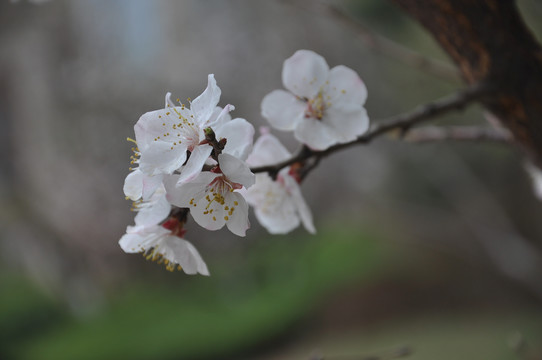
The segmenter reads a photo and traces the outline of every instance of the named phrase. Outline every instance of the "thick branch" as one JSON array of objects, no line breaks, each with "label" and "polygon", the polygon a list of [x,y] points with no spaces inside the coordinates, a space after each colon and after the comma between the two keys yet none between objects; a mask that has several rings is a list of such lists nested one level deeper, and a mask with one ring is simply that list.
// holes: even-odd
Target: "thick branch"
[{"label": "thick branch", "polygon": [[399,130],[404,134],[414,125],[424,121],[429,120],[448,112],[462,109],[470,103],[481,99],[492,92],[492,87],[485,84],[479,84],[467,88],[449,96],[427,104],[419,106],[410,112],[398,115],[389,119],[376,122],[367,133],[350,142],[336,145],[322,151],[318,151],[312,150],[304,146],[300,151],[291,158],[280,163],[273,165],[255,167],[251,169],[253,173],[267,172],[274,176],[283,168],[291,165],[295,163],[305,163],[307,159],[314,158],[319,159],[340,150],[356,145],[368,143],[373,139],[393,130]]},{"label": "thick branch", "polygon": [[513,133],[515,139],[531,157],[533,161],[542,168],[542,103],[539,98],[542,93],[542,48],[524,23],[513,0],[394,0],[408,13],[422,24],[455,62],[467,83],[490,82],[498,87],[497,91],[491,96],[484,99],[482,103],[490,112],[500,119],[501,123]]},{"label": "thick branch", "polygon": [[410,66],[439,77],[449,81],[457,81],[460,77],[460,72],[455,68],[447,63],[423,55],[372,31],[355,19],[348,15],[337,7],[323,2],[321,6],[326,13],[350,27],[369,48],[376,52],[398,60]]},{"label": "thick branch", "polygon": [[428,126],[414,129],[413,129],[405,136],[405,140],[409,142],[424,143],[444,141],[477,142],[512,143],[513,139],[511,135],[508,131],[488,127],[466,126],[453,126],[447,127]]}]

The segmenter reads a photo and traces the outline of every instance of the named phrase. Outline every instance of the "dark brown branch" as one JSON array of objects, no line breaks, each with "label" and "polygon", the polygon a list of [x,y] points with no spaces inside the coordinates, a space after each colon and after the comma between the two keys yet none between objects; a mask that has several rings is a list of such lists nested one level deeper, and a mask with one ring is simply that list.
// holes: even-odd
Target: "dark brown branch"
[{"label": "dark brown branch", "polygon": [[441,61],[423,55],[372,31],[364,25],[335,6],[330,4],[322,3],[321,8],[326,13],[350,27],[359,37],[364,43],[368,47],[377,53],[396,59],[410,66],[447,80],[457,82],[460,78],[460,72],[453,66]]},{"label": "dark brown branch", "polygon": [[483,106],[499,119],[503,126],[512,132],[516,141],[520,145],[535,164],[542,168],[542,106],[540,99],[542,91],[542,47],[524,22],[514,0],[392,0],[429,31],[440,45],[449,55],[461,71],[463,79],[468,83],[490,82],[498,85],[498,90],[490,97],[485,98],[482,102]]},{"label": "dark brown branch", "polygon": [[467,126],[453,126],[447,127],[428,126],[420,128],[413,129],[406,135],[404,139],[409,142],[426,143],[444,141],[477,142],[512,143],[513,139],[510,133],[506,130],[487,127]]},{"label": "dark brown branch", "polygon": [[289,159],[274,165],[255,167],[251,169],[253,173],[268,172],[271,176],[275,176],[283,167],[289,166],[295,163],[304,163],[309,159],[314,157],[319,159],[340,150],[348,148],[352,146],[368,143],[373,139],[393,130],[400,130],[402,134],[406,134],[411,127],[421,122],[432,119],[438,116],[453,110],[459,110],[473,102],[479,100],[493,91],[491,86],[484,84],[479,84],[467,88],[449,96],[433,102],[419,106],[410,112],[398,115],[389,119],[375,122],[368,132],[351,142],[335,145],[323,151],[317,151],[304,147]]}]

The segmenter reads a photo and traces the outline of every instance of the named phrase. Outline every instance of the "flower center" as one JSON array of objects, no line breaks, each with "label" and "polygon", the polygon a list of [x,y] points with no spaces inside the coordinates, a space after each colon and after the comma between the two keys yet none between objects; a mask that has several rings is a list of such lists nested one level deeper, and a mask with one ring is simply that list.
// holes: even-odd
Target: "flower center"
[{"label": "flower center", "polygon": [[305,110],[305,117],[308,118],[315,118],[319,120],[321,120],[323,116],[326,106],[323,96],[322,91],[321,91],[313,98],[308,100],[306,112]]}]

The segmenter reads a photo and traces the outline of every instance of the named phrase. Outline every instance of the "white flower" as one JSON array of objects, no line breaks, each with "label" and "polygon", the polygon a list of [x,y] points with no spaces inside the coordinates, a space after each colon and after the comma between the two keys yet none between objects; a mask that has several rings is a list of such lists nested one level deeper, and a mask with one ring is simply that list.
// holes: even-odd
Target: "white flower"
[{"label": "white flower", "polygon": [[[166,94],[166,108],[146,113],[139,119],[134,128],[141,157],[139,161],[140,170],[147,175],[170,174],[184,166],[181,170],[181,175],[178,179],[180,183],[189,181],[197,176],[214,148],[205,141],[205,129],[211,127],[216,135],[217,139],[226,138],[227,142],[223,152],[245,159],[252,147],[252,139],[254,132],[253,126],[245,120],[240,118],[232,120],[228,113],[234,109],[233,105],[228,105],[223,109],[217,106],[221,93],[212,73],[208,77],[208,85],[204,92],[190,103],[190,109],[183,105],[177,106],[170,100],[170,93]],[[191,154],[187,162],[187,151]]]},{"label": "white flower", "polygon": [[248,188],[254,184],[255,178],[246,164],[241,160],[231,155],[222,153],[218,157],[218,166],[215,170],[201,172],[192,180],[179,185],[175,175],[169,177],[165,182],[167,193],[167,198],[171,204],[183,208],[189,208],[194,220],[201,226],[209,230],[217,230],[226,225],[231,232],[239,236],[245,236],[246,231],[249,227],[248,214],[248,206],[244,198],[237,190],[243,187]]},{"label": "white flower", "polygon": [[149,201],[142,201],[136,202],[135,207],[138,212],[135,218],[135,226],[128,226],[126,233],[120,240],[119,244],[126,253],[143,253],[147,259],[166,264],[167,269],[172,271],[176,268],[188,274],[195,274],[210,275],[207,267],[200,255],[192,244],[181,238],[184,234],[183,223],[173,216],[167,219],[171,210],[171,206],[165,197],[165,191],[162,185],[154,193]]},{"label": "white flower", "polygon": [[330,69],[323,57],[309,50],[298,50],[293,56],[284,61],[282,73],[283,86],[289,91],[276,90],[265,96],[262,102],[262,114],[270,123],[275,128],[286,131],[293,131],[297,140],[316,150],[324,150],[334,144],[352,141],[367,131],[369,127],[369,121],[366,111],[363,106],[367,97],[366,87],[355,71],[342,65]]},{"label": "white flower", "polygon": [[[298,227],[301,221],[309,233],[317,232],[314,227],[310,210],[303,198],[299,185],[295,178],[290,175],[290,167],[286,167],[279,172],[275,181],[266,173],[256,173],[256,184],[244,192],[247,202],[254,207],[256,216],[261,225],[265,227],[271,234],[282,234],[287,233]],[[247,163],[252,166],[272,165],[288,159],[291,155],[285,147],[281,144],[277,138],[270,134],[264,134],[256,141],[252,154],[247,158]]]}]

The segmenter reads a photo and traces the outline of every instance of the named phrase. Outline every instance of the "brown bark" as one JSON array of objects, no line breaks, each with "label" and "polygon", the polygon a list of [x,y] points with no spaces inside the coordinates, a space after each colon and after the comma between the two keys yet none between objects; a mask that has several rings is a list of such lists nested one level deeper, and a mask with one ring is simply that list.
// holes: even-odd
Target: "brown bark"
[{"label": "brown bark", "polygon": [[393,0],[422,24],[435,38],[440,45],[451,57],[460,70],[465,81],[470,84],[485,82],[496,88],[495,92],[481,100],[482,105],[499,118],[504,126],[510,130],[516,139],[527,151],[538,165],[542,166],[542,49],[524,23],[513,0]]}]

